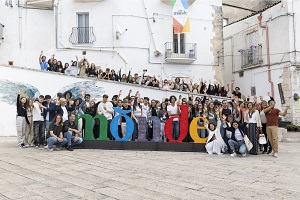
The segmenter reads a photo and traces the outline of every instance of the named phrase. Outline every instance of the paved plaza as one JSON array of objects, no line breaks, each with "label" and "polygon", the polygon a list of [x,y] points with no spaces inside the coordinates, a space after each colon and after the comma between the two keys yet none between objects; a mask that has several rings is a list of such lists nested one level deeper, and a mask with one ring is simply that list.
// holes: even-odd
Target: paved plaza
[{"label": "paved plaza", "polygon": [[299,157],[300,147],[299,143],[280,143],[280,150],[279,159],[264,155],[231,158],[228,154],[220,156],[203,153],[185,152],[167,152],[92,150],[78,149],[72,152],[64,150],[49,152],[47,150],[30,148],[26,149],[17,148],[17,139],[13,137],[0,137],[0,199],[104,199],[126,199],[130,200],[159,199],[167,200],[172,199],[251,199],[300,199],[300,161]]}]

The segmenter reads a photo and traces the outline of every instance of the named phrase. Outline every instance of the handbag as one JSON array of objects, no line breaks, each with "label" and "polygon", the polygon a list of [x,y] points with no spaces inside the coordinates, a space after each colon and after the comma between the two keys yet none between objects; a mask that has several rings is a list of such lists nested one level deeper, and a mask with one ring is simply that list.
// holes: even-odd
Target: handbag
[{"label": "handbag", "polygon": [[249,139],[247,135],[244,135],[244,141],[248,151],[250,151],[253,147],[253,145]]},{"label": "handbag", "polygon": [[259,142],[258,140],[259,144],[266,144],[267,142],[266,138],[264,134],[259,134]]}]

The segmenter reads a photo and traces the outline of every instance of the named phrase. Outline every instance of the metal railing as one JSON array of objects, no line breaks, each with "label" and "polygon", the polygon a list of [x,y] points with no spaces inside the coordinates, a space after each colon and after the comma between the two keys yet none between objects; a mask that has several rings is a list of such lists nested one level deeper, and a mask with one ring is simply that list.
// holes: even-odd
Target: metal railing
[{"label": "metal railing", "polygon": [[262,46],[260,45],[256,46],[252,46],[248,49],[242,49],[238,51],[241,53],[241,65],[244,66],[250,65],[254,65],[262,63]]},{"label": "metal railing", "polygon": [[73,27],[72,30],[72,32],[69,38],[69,41],[73,44],[90,44],[96,41],[96,38],[93,32],[93,27]]},{"label": "metal railing", "polygon": [[170,58],[185,58],[196,59],[197,57],[197,44],[195,43],[186,43],[170,42],[166,42],[165,45],[165,59]]}]

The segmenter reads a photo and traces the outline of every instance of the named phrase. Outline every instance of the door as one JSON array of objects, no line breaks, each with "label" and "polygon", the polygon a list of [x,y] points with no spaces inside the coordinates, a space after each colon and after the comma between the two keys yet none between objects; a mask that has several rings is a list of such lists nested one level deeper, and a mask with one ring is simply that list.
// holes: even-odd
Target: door
[{"label": "door", "polygon": [[78,43],[89,43],[89,13],[77,13],[78,25]]},{"label": "door", "polygon": [[185,35],[184,33],[178,34],[173,33],[173,52],[177,54],[185,54]]}]

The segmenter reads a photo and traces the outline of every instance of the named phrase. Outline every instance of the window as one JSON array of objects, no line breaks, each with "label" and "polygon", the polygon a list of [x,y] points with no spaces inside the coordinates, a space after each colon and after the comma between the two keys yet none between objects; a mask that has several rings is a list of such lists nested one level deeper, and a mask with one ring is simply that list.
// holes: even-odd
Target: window
[{"label": "window", "polygon": [[173,33],[173,47],[174,53],[181,54],[185,54],[185,35],[184,33],[178,34]]},{"label": "window", "polygon": [[78,33],[78,43],[80,44],[89,43],[89,13],[77,13],[77,17]]},{"label": "window", "polygon": [[258,37],[258,32],[256,31],[254,32],[252,32],[246,35],[246,43],[247,47],[246,52],[247,56],[246,60],[247,64],[257,64],[259,62],[259,58]]}]

